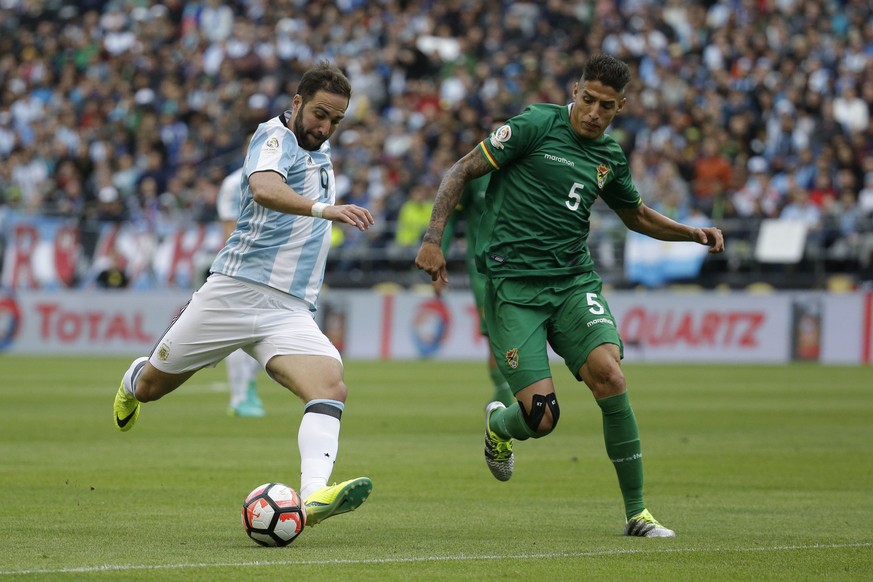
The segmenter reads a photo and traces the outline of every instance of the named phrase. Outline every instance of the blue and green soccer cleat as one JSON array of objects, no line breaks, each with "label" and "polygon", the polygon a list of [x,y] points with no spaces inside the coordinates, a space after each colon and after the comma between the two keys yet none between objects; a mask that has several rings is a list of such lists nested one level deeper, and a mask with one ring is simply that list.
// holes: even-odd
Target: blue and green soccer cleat
[{"label": "blue and green soccer cleat", "polygon": [[228,407],[228,415],[233,417],[250,418],[261,418],[266,416],[266,413],[262,405],[247,398],[247,399],[235,406]]}]

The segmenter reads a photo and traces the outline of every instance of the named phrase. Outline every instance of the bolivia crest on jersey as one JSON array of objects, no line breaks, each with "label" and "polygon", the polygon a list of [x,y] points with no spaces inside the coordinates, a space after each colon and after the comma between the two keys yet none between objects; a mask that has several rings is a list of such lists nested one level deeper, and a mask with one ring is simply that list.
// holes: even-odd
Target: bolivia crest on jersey
[{"label": "bolivia crest on jersey", "polygon": [[505,357],[508,365],[511,369],[515,369],[519,366],[518,353],[518,348],[512,348],[506,352]]},{"label": "bolivia crest on jersey", "polygon": [[597,185],[599,189],[603,189],[608,175],[610,171],[610,169],[601,163],[597,168],[597,173],[596,177]]}]

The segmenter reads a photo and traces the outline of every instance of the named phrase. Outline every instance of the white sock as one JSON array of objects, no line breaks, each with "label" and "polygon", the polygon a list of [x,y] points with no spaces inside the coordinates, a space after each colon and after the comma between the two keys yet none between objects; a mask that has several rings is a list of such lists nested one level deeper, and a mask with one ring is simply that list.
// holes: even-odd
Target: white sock
[{"label": "white sock", "polygon": [[227,374],[230,387],[230,406],[235,407],[246,400],[249,383],[255,378],[259,365],[257,361],[246,353],[243,349],[238,349],[226,357]]},{"label": "white sock", "polygon": [[140,357],[133,361],[123,376],[123,385],[125,393],[135,398],[135,388],[136,382],[144,366],[148,361],[148,357]]},{"label": "white sock", "polygon": [[[301,461],[301,497],[305,500],[316,490],[327,485],[333,469],[337,453],[340,428],[340,420],[343,404],[337,401],[326,400],[308,402],[300,424],[298,435],[298,444]],[[313,404],[317,405],[319,411],[312,410]]]}]

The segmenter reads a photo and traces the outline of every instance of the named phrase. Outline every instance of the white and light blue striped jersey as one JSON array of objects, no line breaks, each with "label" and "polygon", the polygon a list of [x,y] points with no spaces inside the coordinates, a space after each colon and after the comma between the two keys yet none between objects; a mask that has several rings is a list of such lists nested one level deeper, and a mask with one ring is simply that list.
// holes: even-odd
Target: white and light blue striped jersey
[{"label": "white and light blue striped jersey", "polygon": [[259,171],[276,171],[295,192],[313,201],[334,204],[336,191],[329,144],[326,140],[318,151],[309,151],[300,147],[294,134],[286,125],[291,113],[287,110],[283,115],[261,124],[253,135],[248,148],[241,185],[240,215],[235,229],[213,263],[210,271],[271,287],[305,301],[313,312],[316,308],[318,296],[323,282],[327,254],[330,246],[332,221],[306,216],[287,214],[266,208],[254,202],[248,177]]}]

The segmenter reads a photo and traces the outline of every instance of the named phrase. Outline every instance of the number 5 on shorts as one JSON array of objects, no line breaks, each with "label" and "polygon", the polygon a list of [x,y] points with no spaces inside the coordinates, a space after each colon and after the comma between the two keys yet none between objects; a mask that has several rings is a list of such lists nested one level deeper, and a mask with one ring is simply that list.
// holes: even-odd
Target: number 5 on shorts
[{"label": "number 5 on shorts", "polygon": [[595,315],[601,315],[605,313],[605,310],[603,306],[598,300],[598,294],[596,293],[590,292],[586,294],[587,303],[589,306],[589,312]]}]

